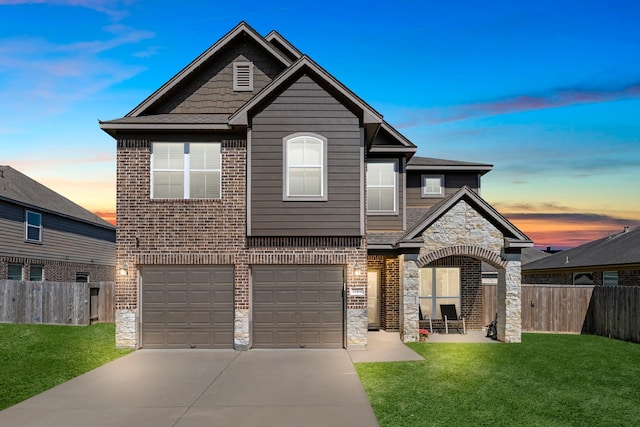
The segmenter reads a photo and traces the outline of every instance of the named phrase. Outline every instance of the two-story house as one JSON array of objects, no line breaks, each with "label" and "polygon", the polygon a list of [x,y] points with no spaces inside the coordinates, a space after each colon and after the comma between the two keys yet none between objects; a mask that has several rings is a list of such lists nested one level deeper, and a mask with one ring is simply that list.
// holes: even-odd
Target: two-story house
[{"label": "two-story house", "polygon": [[417,340],[420,317],[438,317],[439,303],[453,302],[473,327],[481,327],[480,264],[482,260],[500,269],[500,339],[510,342],[520,341],[520,248],[533,245],[526,236],[486,203],[479,195],[481,175],[492,169],[490,165],[415,157],[416,146],[383,120],[383,116],[274,30],[264,38],[243,21],[121,119],[100,122],[100,127],[117,141],[117,263],[122,273],[116,280],[117,345],[150,348],[190,348],[366,347],[368,328],[398,329],[405,341]]},{"label": "two-story house", "polygon": [[115,277],[115,227],[101,218],[13,168],[9,166],[0,166],[0,280],[74,282],[92,282],[113,281]]}]

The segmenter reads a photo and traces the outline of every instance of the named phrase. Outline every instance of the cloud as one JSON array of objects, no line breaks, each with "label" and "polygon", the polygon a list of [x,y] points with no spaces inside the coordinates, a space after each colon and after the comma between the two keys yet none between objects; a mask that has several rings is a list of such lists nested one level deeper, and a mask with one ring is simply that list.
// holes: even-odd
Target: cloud
[{"label": "cloud", "polygon": [[594,213],[556,213],[543,212],[539,213],[504,213],[504,216],[534,241],[536,247],[544,247],[567,248],[577,246],[622,231],[625,226],[635,227],[640,225],[640,219],[624,218]]},{"label": "cloud", "polygon": [[633,81],[620,85],[611,84],[607,86],[593,87],[584,86],[551,88],[542,92],[526,94],[519,94],[497,99],[441,108],[431,108],[417,112],[413,111],[405,113],[405,121],[395,124],[399,128],[409,128],[424,124],[437,124],[482,117],[492,116],[581,104],[606,102],[640,97],[640,81]]},{"label": "cloud", "polygon": [[106,14],[114,21],[120,20],[129,15],[125,7],[131,1],[113,0],[0,0],[0,6],[5,5],[10,5],[45,4],[59,6],[65,6],[82,7]]}]

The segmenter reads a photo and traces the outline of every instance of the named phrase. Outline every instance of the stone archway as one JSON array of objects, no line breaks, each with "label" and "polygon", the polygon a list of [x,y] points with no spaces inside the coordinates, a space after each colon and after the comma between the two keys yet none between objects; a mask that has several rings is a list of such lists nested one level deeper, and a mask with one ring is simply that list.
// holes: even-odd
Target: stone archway
[{"label": "stone archway", "polygon": [[521,341],[520,267],[520,255],[518,249],[516,254],[509,254],[503,249],[501,255],[482,247],[470,245],[456,245],[437,249],[420,255],[403,255],[402,260],[400,295],[401,295],[401,332],[404,343],[418,341],[419,317],[419,269],[446,257],[459,256],[472,258],[486,262],[498,269],[498,339],[503,342],[514,343]]}]

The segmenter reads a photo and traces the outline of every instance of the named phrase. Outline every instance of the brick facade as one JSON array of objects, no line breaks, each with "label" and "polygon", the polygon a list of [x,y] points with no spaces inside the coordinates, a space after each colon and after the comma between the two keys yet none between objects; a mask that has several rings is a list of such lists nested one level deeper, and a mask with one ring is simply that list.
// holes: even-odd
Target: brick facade
[{"label": "brick facade", "polygon": [[[366,319],[367,297],[349,295],[349,287],[366,285],[366,275],[355,276],[353,272],[354,264],[366,265],[366,248],[364,239],[357,239],[356,243],[338,238],[319,241],[327,246],[296,246],[296,239],[278,238],[263,240],[255,247],[246,237],[246,182],[247,152],[245,138],[230,137],[222,140],[222,192],[220,200],[155,200],[150,198],[150,171],[151,142],[147,140],[125,139],[118,141],[117,164],[117,213],[118,221],[116,255],[118,268],[127,263],[128,275],[116,277],[115,309],[118,326],[117,341],[120,346],[137,346],[138,270],[145,265],[206,265],[219,264],[234,265],[235,347],[246,350],[250,342],[248,319],[250,304],[250,266],[262,264],[289,265],[319,264],[326,265],[345,265],[347,273],[346,311],[348,319]],[[354,347],[366,345],[366,320],[364,326],[347,320],[347,346]],[[284,243],[292,246],[278,246]]]},{"label": "brick facade", "polygon": [[[603,282],[603,275],[604,271],[618,271],[618,286],[640,286],[640,269],[617,269],[613,268],[604,270],[595,270],[592,268],[584,268],[579,272],[589,272],[593,274],[594,286],[600,286]],[[530,273],[523,270],[522,277],[522,282],[528,284],[548,284],[573,285],[573,272],[558,272],[536,273]]]},{"label": "brick facade", "polygon": [[21,264],[23,267],[23,280],[28,280],[29,271],[31,265],[43,266],[44,281],[63,282],[75,282],[77,273],[88,273],[88,278],[89,282],[102,282],[115,280],[115,268],[110,266],[62,261],[17,257],[0,257],[0,280],[8,278],[8,264]]},{"label": "brick facade", "polygon": [[380,270],[380,328],[387,331],[399,331],[399,313],[400,305],[399,282],[399,259],[394,256],[370,255],[367,260],[368,264],[368,269]]},{"label": "brick facade", "polygon": [[467,256],[448,256],[450,257],[441,258],[424,266],[427,267],[460,267],[461,305],[461,316],[465,317],[467,329],[480,329],[484,326],[482,320],[482,314],[481,261]]}]

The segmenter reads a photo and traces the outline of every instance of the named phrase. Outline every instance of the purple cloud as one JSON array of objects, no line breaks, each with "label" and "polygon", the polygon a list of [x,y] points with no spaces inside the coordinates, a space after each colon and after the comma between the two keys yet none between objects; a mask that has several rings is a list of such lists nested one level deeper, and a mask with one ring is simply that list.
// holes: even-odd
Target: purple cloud
[{"label": "purple cloud", "polygon": [[519,94],[503,98],[488,101],[472,103],[442,108],[431,108],[418,113],[408,112],[404,121],[395,125],[399,128],[408,128],[423,124],[437,124],[463,120],[479,117],[492,116],[536,110],[561,107],[580,104],[606,102],[640,97],[640,81],[635,81],[622,86],[584,87],[563,87],[550,89],[543,92],[532,94]]}]

